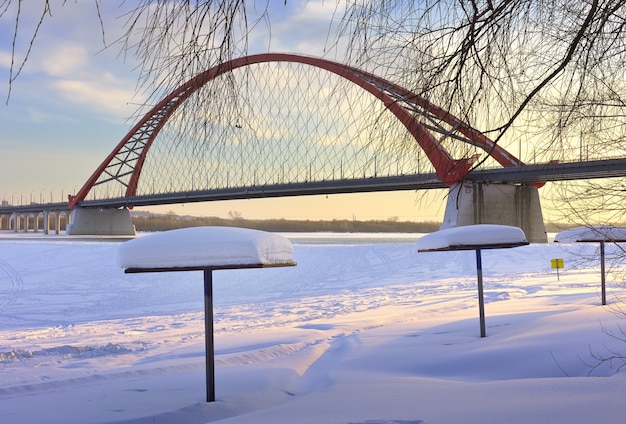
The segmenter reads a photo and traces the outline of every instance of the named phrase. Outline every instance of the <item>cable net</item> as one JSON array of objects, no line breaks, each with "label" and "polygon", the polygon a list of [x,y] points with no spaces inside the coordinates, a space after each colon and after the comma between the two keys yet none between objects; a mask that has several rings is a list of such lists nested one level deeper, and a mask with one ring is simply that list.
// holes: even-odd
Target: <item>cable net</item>
[{"label": "cable net", "polygon": [[[417,142],[404,126],[376,97],[354,83],[329,71],[305,64],[290,62],[265,62],[234,69],[207,82],[180,105],[167,120],[148,151],[135,194],[141,196],[299,183],[434,173],[434,168]],[[123,197],[138,156],[133,150],[141,151],[144,145],[141,140],[126,145],[120,157],[115,175],[106,172],[101,175],[86,200]],[[431,128],[437,128],[437,137],[454,158],[466,158],[483,151],[472,145],[455,139],[455,130],[425,114],[412,112],[416,119]]]}]

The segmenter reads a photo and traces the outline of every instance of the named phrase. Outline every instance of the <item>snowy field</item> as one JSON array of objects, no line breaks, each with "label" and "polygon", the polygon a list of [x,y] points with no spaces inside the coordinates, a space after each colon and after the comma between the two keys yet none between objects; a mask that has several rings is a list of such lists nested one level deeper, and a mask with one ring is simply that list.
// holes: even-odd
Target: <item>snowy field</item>
[{"label": "snowy field", "polygon": [[[599,363],[614,352],[626,353],[625,342],[606,334],[626,327],[618,312],[626,293],[612,273],[608,279],[608,306],[601,306],[598,246],[593,243],[536,245],[482,252],[486,307],[487,338],[480,338],[474,251],[417,253],[415,235],[352,235],[286,234],[293,242],[296,267],[217,271],[213,273],[215,313],[216,403],[204,403],[205,384],[202,272],[126,274],[116,266],[116,253],[121,241],[75,238],[1,232],[0,237],[0,423],[306,423],[402,424],[417,423],[623,423],[626,416],[626,370],[619,372],[620,362]],[[558,279],[549,260],[563,257],[565,264]]]}]

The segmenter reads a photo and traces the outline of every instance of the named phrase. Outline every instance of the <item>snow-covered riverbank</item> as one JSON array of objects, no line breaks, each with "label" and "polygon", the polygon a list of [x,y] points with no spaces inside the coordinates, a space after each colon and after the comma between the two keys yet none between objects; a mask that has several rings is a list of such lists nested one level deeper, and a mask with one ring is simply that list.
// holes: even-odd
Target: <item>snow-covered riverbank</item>
[{"label": "snow-covered riverbank", "polygon": [[[487,337],[479,338],[474,252],[417,253],[414,241],[403,236],[378,242],[353,235],[327,243],[318,235],[293,235],[295,267],[214,272],[215,330],[217,403],[204,403],[204,328],[201,272],[126,275],[114,263],[119,242],[30,236],[20,239],[2,233],[0,237],[0,421],[4,423],[181,423],[227,422],[370,423],[465,423],[504,422],[621,423],[626,412],[622,396],[626,388],[625,375],[605,365],[593,370],[594,355],[609,356],[612,350],[626,352],[624,343],[608,336],[603,329],[616,331],[621,319],[614,311],[625,291],[609,278],[608,306],[600,306],[598,261],[578,261],[579,252],[593,258],[598,246],[546,244],[483,252]],[[551,268],[550,259],[561,257],[566,261],[559,280]]]}]

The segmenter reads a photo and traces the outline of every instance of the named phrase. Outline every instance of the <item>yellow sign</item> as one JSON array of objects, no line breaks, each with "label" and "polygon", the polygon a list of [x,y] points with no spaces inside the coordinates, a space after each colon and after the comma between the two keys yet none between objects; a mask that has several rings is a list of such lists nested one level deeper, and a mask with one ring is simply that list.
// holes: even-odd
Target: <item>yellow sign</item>
[{"label": "yellow sign", "polygon": [[565,267],[564,266],[564,262],[562,258],[557,258],[559,259],[551,259],[551,264],[553,269],[557,269]]}]

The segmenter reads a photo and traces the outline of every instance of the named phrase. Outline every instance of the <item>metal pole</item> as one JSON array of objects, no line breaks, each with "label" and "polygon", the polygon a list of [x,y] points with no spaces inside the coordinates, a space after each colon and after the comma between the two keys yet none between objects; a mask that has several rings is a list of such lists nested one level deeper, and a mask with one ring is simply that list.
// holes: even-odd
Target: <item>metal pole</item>
[{"label": "metal pole", "polygon": [[558,258],[557,260],[557,264],[556,268],[557,276],[557,281],[560,281],[559,269]]},{"label": "metal pole", "polygon": [[601,270],[601,279],[602,299],[602,305],[606,305],[606,293],[605,270],[605,242],[601,240],[600,244],[600,248]]},{"label": "metal pole", "polygon": [[479,312],[480,322],[480,337],[486,337],[485,319],[484,304],[483,281],[482,269],[481,250],[476,248],[477,277],[478,283]]},{"label": "metal pole", "polygon": [[206,401],[211,402],[215,401],[215,387],[214,364],[214,338],[213,315],[212,275],[212,270],[208,269],[204,269],[204,293],[205,315],[205,350],[206,372]]}]

